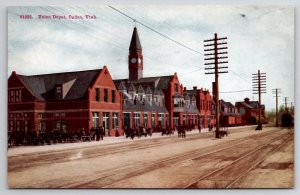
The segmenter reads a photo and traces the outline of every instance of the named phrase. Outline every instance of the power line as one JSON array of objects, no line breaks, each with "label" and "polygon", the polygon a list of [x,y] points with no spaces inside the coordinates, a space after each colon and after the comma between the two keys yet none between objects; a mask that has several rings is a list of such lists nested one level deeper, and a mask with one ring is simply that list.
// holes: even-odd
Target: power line
[{"label": "power line", "polygon": [[231,91],[221,92],[218,93],[234,93],[241,92],[252,91],[252,89],[246,89],[244,90]]},{"label": "power line", "polygon": [[252,84],[252,82],[251,82],[243,77],[242,77],[237,73],[231,69],[229,69],[233,74],[247,82]]},{"label": "power line", "polygon": [[199,54],[204,55],[204,54],[185,45],[165,35],[150,27],[132,17],[117,9],[109,5],[107,6],[114,10],[137,23],[138,23],[143,26],[154,32],[171,41],[181,46],[194,52]]},{"label": "power line", "polygon": [[205,68],[201,68],[188,72],[181,74],[178,75],[181,76],[195,72],[199,71]]}]

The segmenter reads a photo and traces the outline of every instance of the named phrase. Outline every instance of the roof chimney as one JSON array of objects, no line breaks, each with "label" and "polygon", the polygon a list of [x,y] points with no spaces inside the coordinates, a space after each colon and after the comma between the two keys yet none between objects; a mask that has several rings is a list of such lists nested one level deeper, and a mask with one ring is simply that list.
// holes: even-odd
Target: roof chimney
[{"label": "roof chimney", "polygon": [[247,97],[243,100],[247,103],[249,103],[250,99]]}]

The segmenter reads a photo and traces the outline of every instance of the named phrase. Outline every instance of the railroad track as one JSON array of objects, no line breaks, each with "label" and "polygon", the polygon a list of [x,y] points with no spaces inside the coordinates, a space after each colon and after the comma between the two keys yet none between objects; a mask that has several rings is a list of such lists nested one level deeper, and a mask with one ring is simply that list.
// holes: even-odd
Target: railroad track
[{"label": "railroad track", "polygon": [[[185,139],[176,139],[177,135],[173,136],[164,137],[147,140],[140,139],[134,142],[117,143],[97,146],[81,148],[82,152],[82,156],[75,160],[85,159],[107,155],[125,152],[133,150],[145,149],[153,147],[161,146],[171,144],[169,143],[174,143],[174,138],[178,142],[198,140],[197,139],[212,137],[212,132],[208,133],[188,135]],[[79,149],[80,148],[65,150],[51,152],[42,152],[30,154],[26,154],[14,156],[8,158],[8,171],[15,171],[27,168],[38,166],[42,166],[46,164],[66,162],[69,161]],[[238,130],[240,133],[241,129],[236,129],[231,130],[231,134]],[[249,128],[245,128],[241,131],[249,130]],[[101,153],[98,152],[101,147]],[[12,163],[17,162],[19,163]]]},{"label": "railroad track", "polygon": [[[135,163],[128,164],[116,169],[112,169],[98,174],[94,174],[93,176],[81,177],[77,179],[75,178],[72,182],[66,183],[55,187],[62,188],[115,188],[117,184],[121,182],[152,171],[161,169],[172,166],[185,161],[197,161],[197,159],[204,159],[207,157],[224,153],[224,151],[232,151],[236,150],[237,146],[244,146],[246,152],[243,153],[242,157],[235,159],[232,164],[220,167],[219,169],[209,170],[208,169],[209,173],[205,173],[204,177],[197,178],[193,181],[185,185],[181,186],[172,186],[178,188],[199,188],[199,182],[206,179],[211,176],[229,167],[231,167],[236,163],[250,155],[261,150],[265,147],[274,142],[281,139],[283,134],[273,135],[280,130],[276,131],[268,132],[258,135],[249,136],[246,141],[243,138],[230,142],[228,147],[228,143],[224,144],[221,148],[219,144],[219,149],[210,151],[211,148],[206,148],[200,151],[197,149],[186,154],[182,154],[174,156],[153,162],[138,165]],[[248,147],[250,143],[254,141],[264,143],[268,137],[272,137],[268,144],[264,144],[264,145],[254,149]]]},{"label": "railroad track", "polygon": [[[274,139],[267,143],[247,153],[235,160],[230,164],[224,167],[215,170],[184,186],[184,188],[230,188],[245,175],[249,172],[256,167],[266,159],[266,155],[269,155],[275,152],[280,148],[284,146],[290,142],[293,138],[293,134],[289,134],[283,137],[281,137],[278,139]],[[274,141],[282,141],[278,144],[274,144]],[[252,161],[250,164],[246,162]],[[228,178],[224,180],[224,176]],[[253,158],[258,156],[260,158]]]}]

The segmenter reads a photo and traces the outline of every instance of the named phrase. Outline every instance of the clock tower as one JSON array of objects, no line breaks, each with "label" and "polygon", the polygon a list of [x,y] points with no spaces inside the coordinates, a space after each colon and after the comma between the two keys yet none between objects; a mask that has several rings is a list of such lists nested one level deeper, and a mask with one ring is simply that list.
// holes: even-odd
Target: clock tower
[{"label": "clock tower", "polygon": [[129,49],[128,63],[129,71],[129,81],[136,81],[143,77],[143,60],[142,49],[138,34],[137,29],[135,26],[133,32]]}]

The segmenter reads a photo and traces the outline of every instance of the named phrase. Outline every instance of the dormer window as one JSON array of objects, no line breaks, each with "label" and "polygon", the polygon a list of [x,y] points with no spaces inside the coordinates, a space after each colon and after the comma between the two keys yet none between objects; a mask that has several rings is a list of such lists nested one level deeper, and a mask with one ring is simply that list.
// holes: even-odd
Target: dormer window
[{"label": "dormer window", "polygon": [[57,100],[61,100],[62,98],[62,85],[57,85],[56,88],[56,98]]}]

